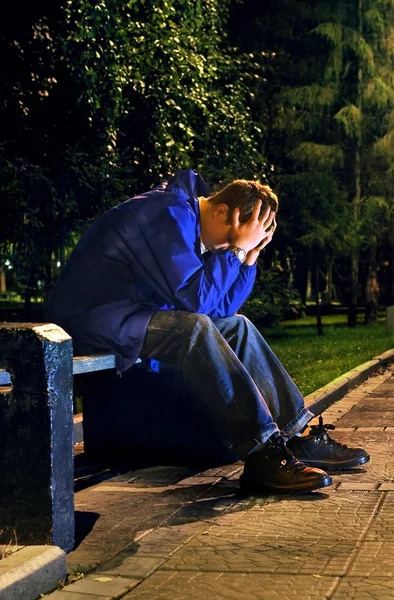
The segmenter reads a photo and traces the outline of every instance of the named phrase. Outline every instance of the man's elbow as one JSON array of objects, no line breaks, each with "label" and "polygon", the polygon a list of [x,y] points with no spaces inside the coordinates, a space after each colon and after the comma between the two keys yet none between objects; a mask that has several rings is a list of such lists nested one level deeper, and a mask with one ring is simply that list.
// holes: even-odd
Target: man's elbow
[{"label": "man's elbow", "polygon": [[183,311],[200,314],[204,314],[209,315],[212,311],[214,307],[211,302],[207,302],[203,300],[200,297],[196,296],[192,298],[179,299],[176,304],[176,308]]}]

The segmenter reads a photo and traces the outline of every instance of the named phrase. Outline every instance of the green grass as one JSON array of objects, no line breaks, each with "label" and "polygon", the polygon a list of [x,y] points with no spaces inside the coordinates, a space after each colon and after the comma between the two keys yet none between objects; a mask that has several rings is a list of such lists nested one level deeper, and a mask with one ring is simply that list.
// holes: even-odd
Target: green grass
[{"label": "green grass", "polygon": [[331,315],[323,317],[324,336],[318,336],[316,332],[316,321],[314,317],[309,317],[296,321],[282,323],[279,329],[266,329],[261,332],[304,395],[308,394],[323,386],[342,374],[381,353],[394,347],[394,334],[386,331],[383,315],[376,324],[365,326],[360,324],[355,328],[347,328],[345,315]]}]

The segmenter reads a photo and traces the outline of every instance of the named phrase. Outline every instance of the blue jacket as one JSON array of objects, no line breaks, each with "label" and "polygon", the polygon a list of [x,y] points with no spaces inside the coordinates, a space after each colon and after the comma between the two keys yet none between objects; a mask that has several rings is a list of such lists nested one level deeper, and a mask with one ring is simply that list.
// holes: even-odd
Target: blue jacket
[{"label": "blue jacket", "polygon": [[124,202],[108,211],[95,222],[80,241],[69,258],[49,304],[47,314],[49,320],[61,326],[72,336],[75,354],[115,353],[118,367],[122,372],[133,364],[139,355],[150,319],[156,310],[173,310],[200,313],[215,317],[229,316],[237,312],[252,290],[257,267],[242,265],[231,251],[200,253],[200,217],[197,197],[209,195],[204,182],[197,173],[187,170],[178,173],[166,183]]}]

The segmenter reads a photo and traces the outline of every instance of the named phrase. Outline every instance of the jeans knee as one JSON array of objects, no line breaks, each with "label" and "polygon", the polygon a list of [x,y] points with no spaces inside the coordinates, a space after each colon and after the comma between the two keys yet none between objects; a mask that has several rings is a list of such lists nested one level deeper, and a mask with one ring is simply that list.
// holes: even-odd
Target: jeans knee
[{"label": "jeans knee", "polygon": [[245,316],[240,314],[237,314],[229,318],[232,320],[231,326],[236,329],[239,334],[241,334],[245,332],[251,327],[253,327],[253,325],[249,319]]},{"label": "jeans knee", "polygon": [[245,315],[241,314],[237,314],[233,316],[233,317],[239,325],[240,326],[246,326],[251,323],[247,317]]},{"label": "jeans knee", "polygon": [[212,325],[211,319],[207,315],[203,314],[195,313],[187,313],[183,312],[183,324],[185,332],[192,334],[206,330],[208,330]]},{"label": "jeans knee", "polygon": [[210,318],[206,315],[204,314],[195,313],[191,313],[192,317],[191,319],[192,325],[192,330],[195,331],[205,331],[211,328],[212,326],[212,322]]},{"label": "jeans knee", "polygon": [[188,354],[193,347],[197,344],[205,344],[210,337],[211,333],[215,328],[211,320],[207,315],[195,313],[189,313],[186,318],[186,325],[184,328],[185,342],[185,346],[183,349],[184,355]]}]

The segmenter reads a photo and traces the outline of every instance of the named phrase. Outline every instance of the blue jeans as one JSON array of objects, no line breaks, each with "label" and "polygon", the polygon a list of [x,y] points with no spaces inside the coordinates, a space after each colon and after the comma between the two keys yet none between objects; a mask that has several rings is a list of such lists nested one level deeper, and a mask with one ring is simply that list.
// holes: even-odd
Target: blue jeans
[{"label": "blue jeans", "polygon": [[305,407],[302,395],[257,329],[246,317],[239,315],[223,318],[211,318],[205,315],[180,311],[157,311],[151,319],[140,355],[143,358],[150,358],[173,365],[181,371],[190,391],[212,419],[223,442],[241,459],[245,459],[247,455],[265,444],[272,433],[280,431],[289,438],[300,431],[314,415]]}]

